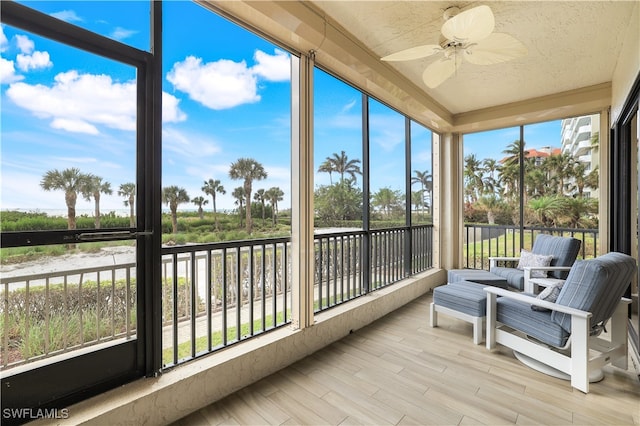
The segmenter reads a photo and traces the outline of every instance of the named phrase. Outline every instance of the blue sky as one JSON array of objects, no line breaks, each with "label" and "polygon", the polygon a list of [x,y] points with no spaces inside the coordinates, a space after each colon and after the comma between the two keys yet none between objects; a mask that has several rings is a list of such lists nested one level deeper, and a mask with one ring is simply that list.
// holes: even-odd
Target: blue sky
[{"label": "blue sky", "polygon": [[[241,157],[252,157],[264,165],[268,179],[254,183],[254,190],[278,186],[286,193],[280,209],[290,206],[290,58],[285,51],[191,2],[164,2],[163,112],[163,186],[176,185],[185,188],[191,197],[204,196],[200,189],[206,179],[220,179],[228,193],[217,197],[218,209],[234,209],[234,200],[230,193],[242,183],[228,178],[229,165]],[[0,36],[1,154],[1,209],[49,210],[66,208],[62,191],[46,192],[40,188],[40,179],[47,170],[74,167],[99,176],[111,183],[115,195],[102,195],[101,211],[124,209],[123,199],[115,193],[120,184],[135,181],[135,69],[40,37],[3,24]],[[344,150],[349,158],[362,159],[361,134],[361,93],[321,71],[316,71],[315,160],[316,168],[326,157]],[[145,1],[123,2],[42,1],[21,3],[143,50],[149,50],[149,4]],[[404,119],[381,103],[371,102],[371,145],[372,193],[382,187],[404,190]],[[517,137],[517,129],[505,129],[500,136],[468,135],[469,148],[488,155],[496,155]],[[431,170],[430,131],[413,125],[412,170]],[[558,144],[560,129],[558,125],[533,127],[525,138],[529,147]],[[80,213],[89,213],[94,204],[79,197],[77,207]],[[328,174],[316,174],[316,186],[330,183]],[[195,209],[194,204],[183,204],[180,209]]]}]

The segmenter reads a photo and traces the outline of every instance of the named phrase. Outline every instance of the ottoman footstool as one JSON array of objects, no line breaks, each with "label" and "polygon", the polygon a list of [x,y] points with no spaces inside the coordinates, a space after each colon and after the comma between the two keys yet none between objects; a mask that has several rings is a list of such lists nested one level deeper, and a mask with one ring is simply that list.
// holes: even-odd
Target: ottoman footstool
[{"label": "ottoman footstool", "polygon": [[481,344],[484,340],[484,323],[486,315],[486,295],[484,291],[484,286],[474,282],[460,281],[437,287],[433,291],[433,301],[430,305],[430,311],[431,327],[437,327],[437,314],[442,313],[473,324],[473,338],[474,344]]}]

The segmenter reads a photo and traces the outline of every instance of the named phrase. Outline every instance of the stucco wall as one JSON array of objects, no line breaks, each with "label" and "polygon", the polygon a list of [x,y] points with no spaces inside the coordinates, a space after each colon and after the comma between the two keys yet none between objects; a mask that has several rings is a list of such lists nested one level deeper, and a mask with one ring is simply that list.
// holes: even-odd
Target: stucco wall
[{"label": "stucco wall", "polygon": [[615,123],[618,119],[625,101],[636,78],[640,72],[640,2],[636,2],[634,10],[630,19],[630,23],[626,33],[622,50],[617,62],[612,81],[612,96],[611,119],[611,124]]}]

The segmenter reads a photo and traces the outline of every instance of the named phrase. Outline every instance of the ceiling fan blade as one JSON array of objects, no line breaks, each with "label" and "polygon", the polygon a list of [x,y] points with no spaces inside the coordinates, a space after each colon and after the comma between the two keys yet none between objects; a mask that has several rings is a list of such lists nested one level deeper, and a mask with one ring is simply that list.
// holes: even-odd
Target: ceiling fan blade
[{"label": "ceiling fan blade", "polygon": [[438,86],[452,75],[454,74],[459,64],[460,63],[453,58],[442,58],[429,65],[425,70],[422,75],[424,83],[430,88],[434,88]]},{"label": "ceiling fan blade", "polygon": [[385,56],[380,59],[383,61],[403,61],[417,59],[429,56],[439,52],[443,50],[439,45],[433,45],[429,44],[415,47],[404,50]]},{"label": "ceiling fan blade", "polygon": [[504,62],[527,55],[528,49],[519,41],[509,34],[501,33],[494,33],[474,45],[466,48],[463,56],[468,62],[478,65],[489,65]]},{"label": "ceiling fan blade", "polygon": [[490,8],[486,5],[482,5],[462,12],[447,20],[442,27],[442,34],[449,40],[458,41],[468,43],[476,42],[483,39],[493,32],[495,25],[495,21],[494,16]]}]

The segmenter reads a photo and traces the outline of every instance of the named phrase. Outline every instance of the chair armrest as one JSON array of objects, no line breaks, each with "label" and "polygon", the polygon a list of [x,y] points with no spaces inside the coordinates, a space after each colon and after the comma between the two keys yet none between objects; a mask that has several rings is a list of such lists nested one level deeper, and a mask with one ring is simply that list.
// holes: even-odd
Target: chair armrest
[{"label": "chair armrest", "polygon": [[537,279],[537,277],[531,277],[531,271],[544,271],[548,272],[553,271],[569,271],[572,267],[562,266],[527,266],[523,268],[524,272],[524,291],[528,293],[534,293],[534,287],[532,281]]},{"label": "chair armrest", "polygon": [[498,261],[513,261],[511,262],[519,261],[520,257],[501,257],[497,256],[499,257],[490,257],[488,258],[490,262],[490,269],[495,266]]},{"label": "chair armrest", "polygon": [[554,271],[568,271],[572,268],[571,267],[565,266],[527,266],[522,269],[527,270],[535,270]]},{"label": "chair armrest", "polygon": [[513,292],[508,290],[495,287],[485,287],[483,291],[499,296],[504,297],[548,309],[574,316],[585,318],[590,318],[593,314],[590,312],[584,311],[555,303],[546,301],[526,294]]}]

